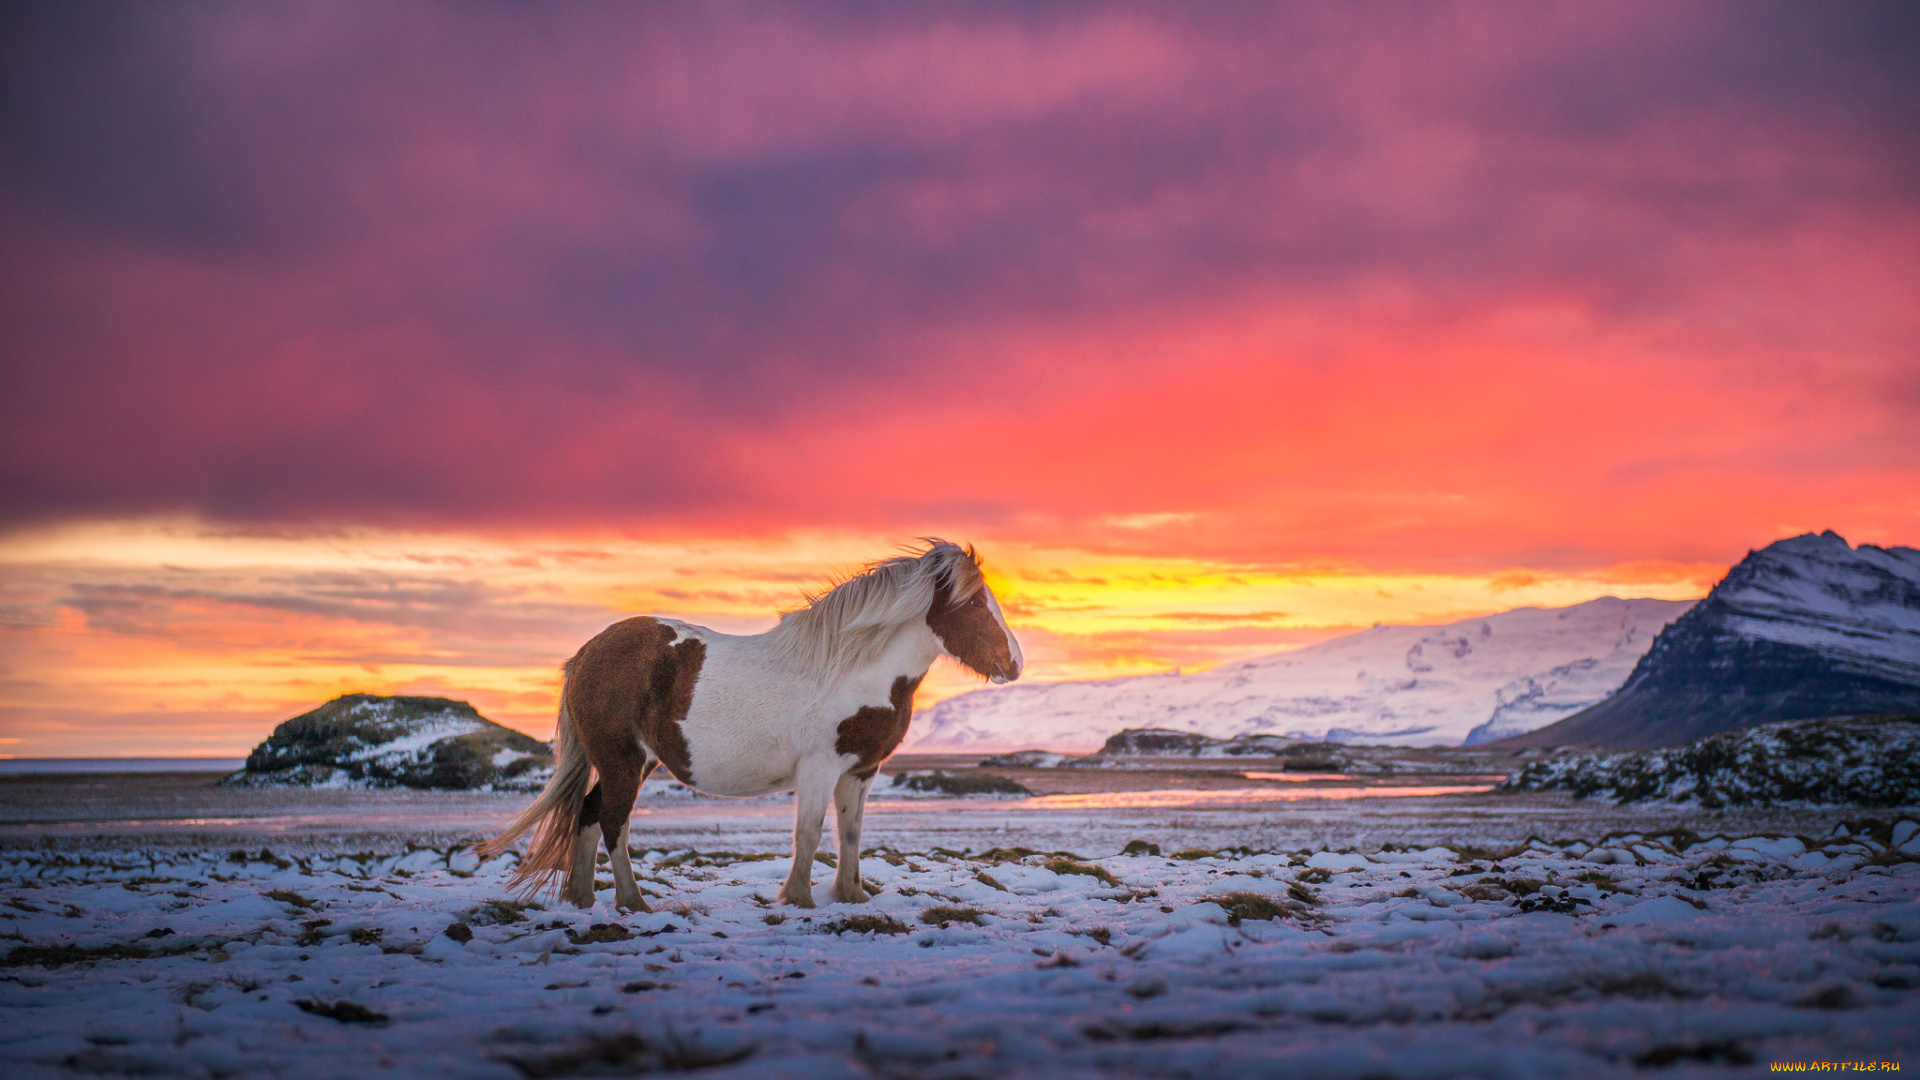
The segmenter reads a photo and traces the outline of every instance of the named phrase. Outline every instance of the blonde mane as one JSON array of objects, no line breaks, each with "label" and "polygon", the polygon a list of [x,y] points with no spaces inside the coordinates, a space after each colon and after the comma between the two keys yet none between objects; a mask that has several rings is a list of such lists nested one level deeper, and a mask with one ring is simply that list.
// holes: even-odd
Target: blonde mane
[{"label": "blonde mane", "polygon": [[968,600],[986,586],[974,551],[941,538],[921,538],[924,547],[872,563],[822,593],[808,595],[806,606],[784,612],[772,634],[777,647],[793,664],[829,675],[837,675],[862,664],[883,649],[900,627],[926,616],[942,583],[949,589],[949,603]]}]

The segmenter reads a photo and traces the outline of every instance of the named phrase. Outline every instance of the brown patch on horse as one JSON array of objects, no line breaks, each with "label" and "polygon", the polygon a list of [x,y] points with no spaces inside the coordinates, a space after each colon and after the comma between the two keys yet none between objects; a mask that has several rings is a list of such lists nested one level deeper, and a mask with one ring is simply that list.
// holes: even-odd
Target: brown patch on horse
[{"label": "brown patch on horse", "polygon": [[[681,725],[690,708],[706,651],[705,644],[692,636],[676,642],[677,631],[651,618],[635,617],[616,623],[588,642],[568,665],[567,708],[591,760],[605,772],[604,762],[639,756],[632,739],[635,734],[667,769],[684,784],[692,785],[690,752]],[[641,761],[630,763],[636,775],[644,767]]]},{"label": "brown patch on horse", "polygon": [[602,784],[595,783],[583,801],[578,816],[577,828],[582,829],[598,824],[601,820],[603,811],[603,799]]},{"label": "brown patch on horse", "polygon": [[945,580],[937,585],[933,601],[926,615],[927,624],[949,653],[970,669],[983,676],[1011,679],[1018,675],[1006,635],[988,604],[986,591],[983,587],[957,603],[952,600],[953,592]]},{"label": "brown patch on horse", "polygon": [[872,778],[879,766],[905,738],[911,718],[913,696],[922,679],[901,675],[894,680],[890,693],[890,706],[864,706],[838,725],[835,748],[838,753],[856,755],[859,759],[851,772],[863,780]]}]

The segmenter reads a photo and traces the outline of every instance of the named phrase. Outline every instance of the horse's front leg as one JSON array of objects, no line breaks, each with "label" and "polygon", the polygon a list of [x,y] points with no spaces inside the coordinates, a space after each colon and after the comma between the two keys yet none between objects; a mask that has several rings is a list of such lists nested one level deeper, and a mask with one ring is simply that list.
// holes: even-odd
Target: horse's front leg
[{"label": "horse's front leg", "polygon": [[853,772],[840,777],[836,785],[834,798],[838,841],[838,853],[836,874],[831,893],[833,901],[843,903],[865,903],[871,898],[862,885],[859,872],[861,836],[864,812],[864,801],[873,781],[872,775],[862,778]]},{"label": "horse's front leg", "polygon": [[803,908],[815,907],[811,885],[811,870],[820,841],[825,810],[832,799],[839,761],[834,759],[823,763],[802,762],[796,776],[796,813],[794,827],[793,860],[788,877],[776,896],[779,901]]}]

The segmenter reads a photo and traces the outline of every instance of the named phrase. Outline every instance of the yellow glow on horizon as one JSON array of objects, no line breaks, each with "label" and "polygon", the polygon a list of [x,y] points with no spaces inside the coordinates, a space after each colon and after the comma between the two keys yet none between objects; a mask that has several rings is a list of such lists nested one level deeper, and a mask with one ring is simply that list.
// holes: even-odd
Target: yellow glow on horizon
[{"label": "yellow glow on horizon", "polygon": [[[889,538],[851,533],[647,540],[614,535],[518,536],[364,530],[282,535],[226,530],[183,519],[72,524],[0,537],[0,738],[21,755],[243,754],[280,721],[347,691],[432,694],[469,699],[489,717],[542,737],[550,735],[559,663],[601,626],[630,614],[664,614],[730,633],[759,633],[811,591],[895,549]],[[1253,565],[1190,559],[1119,556],[981,538],[990,582],[1022,640],[1031,679],[1101,678],[1214,664],[1297,647],[1381,622],[1447,622],[1526,605],[1561,606],[1608,595],[1690,598],[1703,594],[1723,567],[1641,562],[1580,575],[1517,568],[1492,575],[1388,573],[1324,563]],[[956,665],[941,663],[922,686],[921,708],[982,684]]]}]

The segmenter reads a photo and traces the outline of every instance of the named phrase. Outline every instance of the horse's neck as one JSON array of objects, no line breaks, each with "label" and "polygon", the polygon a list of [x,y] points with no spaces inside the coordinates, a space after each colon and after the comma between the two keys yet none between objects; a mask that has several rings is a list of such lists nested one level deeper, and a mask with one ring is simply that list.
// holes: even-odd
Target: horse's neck
[{"label": "horse's neck", "polygon": [[[916,620],[897,627],[861,661],[839,670],[812,670],[796,671],[793,676],[822,693],[848,687],[879,688],[883,699],[890,690],[894,679],[904,676],[916,682],[924,676],[941,653],[939,642],[924,622]],[[781,632],[777,628],[769,635]]]},{"label": "horse's neck", "polygon": [[867,663],[859,668],[867,677],[884,680],[890,688],[893,679],[903,675],[916,682],[923,678],[941,652],[939,644],[929,628],[921,621],[899,627],[881,650]]}]

